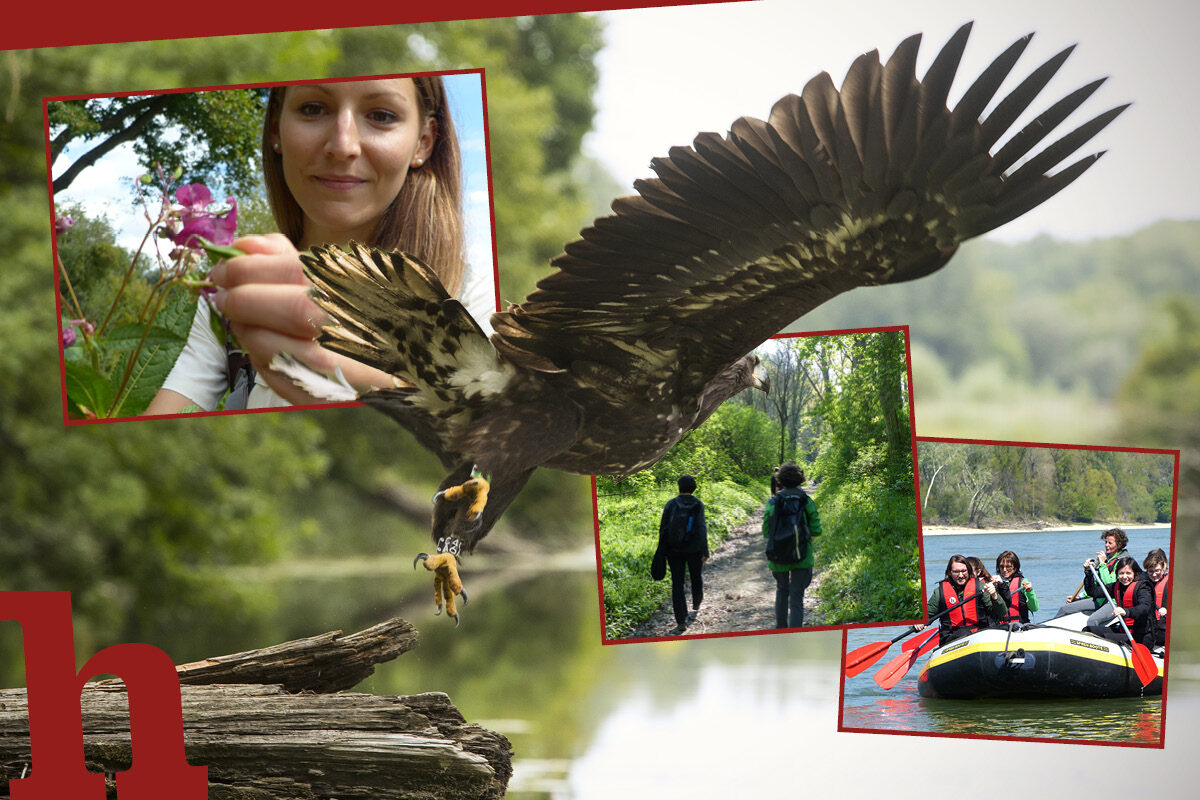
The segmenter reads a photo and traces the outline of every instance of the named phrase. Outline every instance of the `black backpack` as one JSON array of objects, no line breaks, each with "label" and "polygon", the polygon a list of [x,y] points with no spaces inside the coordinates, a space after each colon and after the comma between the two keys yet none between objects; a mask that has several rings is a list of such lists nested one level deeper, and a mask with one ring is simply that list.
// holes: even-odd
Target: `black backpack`
[{"label": "black backpack", "polygon": [[770,522],[766,553],[769,560],[777,564],[796,564],[807,558],[810,535],[805,510],[808,498],[802,491],[796,494],[782,493],[775,496],[773,513]]},{"label": "black backpack", "polygon": [[666,536],[666,544],[672,549],[677,550],[683,548],[691,539],[695,519],[694,508],[685,508],[676,502],[673,506],[667,523]]}]

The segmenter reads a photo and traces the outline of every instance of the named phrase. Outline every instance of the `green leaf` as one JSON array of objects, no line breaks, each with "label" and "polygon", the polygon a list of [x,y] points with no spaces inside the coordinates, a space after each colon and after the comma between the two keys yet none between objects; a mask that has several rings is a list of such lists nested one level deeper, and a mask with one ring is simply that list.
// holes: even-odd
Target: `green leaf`
[{"label": "green leaf", "polygon": [[98,416],[104,416],[112,401],[113,391],[107,378],[94,370],[86,363],[67,360],[65,364],[65,381],[70,414],[86,417],[85,408]]},{"label": "green leaf", "polygon": [[144,323],[127,323],[112,329],[104,338],[103,345],[112,350],[121,352],[134,350],[142,340],[143,332],[146,332],[145,340],[146,346],[155,346],[179,342],[186,342],[186,335],[181,335],[177,332],[157,325],[148,325]]},{"label": "green leaf", "polygon": [[[152,329],[160,329],[165,333],[152,342],[149,338],[137,358],[121,396],[118,398],[110,416],[134,416],[144,411],[168,375],[184,345],[196,308],[195,300],[188,292],[178,291],[169,298],[154,320]],[[110,384],[112,395],[116,395],[133,350],[113,370]]]}]

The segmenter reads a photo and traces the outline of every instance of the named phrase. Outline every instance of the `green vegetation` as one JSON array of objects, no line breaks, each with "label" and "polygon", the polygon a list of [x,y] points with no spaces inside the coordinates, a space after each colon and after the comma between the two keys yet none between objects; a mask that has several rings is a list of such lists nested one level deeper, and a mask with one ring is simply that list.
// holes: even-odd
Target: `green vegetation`
[{"label": "green vegetation", "polygon": [[600,477],[597,483],[601,555],[607,635],[618,639],[650,615],[669,594],[669,584],[650,581],[649,564],[656,548],[660,514],[680,474],[696,475],[709,518],[710,548],[715,550],[730,530],[763,505],[773,468],[787,459],[802,464],[818,487],[811,491],[822,517],[823,535],[813,540],[818,569],[826,573],[820,593],[821,611],[829,623],[873,621],[915,616],[919,609],[919,570],[903,333],[893,332],[776,340],[758,350],[772,381],[769,396],[751,389],[733,398],[649,469],[626,478]]},{"label": "green vegetation", "polygon": [[[659,524],[664,505],[677,491],[664,485],[639,491],[613,478],[601,477],[597,481],[606,637],[613,640],[627,636],[636,625],[645,620],[670,596],[670,580],[656,582],[650,579],[650,564],[657,545]],[[733,481],[721,480],[713,483],[705,477],[695,493],[705,504],[710,549],[714,550],[755,510],[761,507],[764,490],[754,491]]]},{"label": "green vegetation", "polygon": [[1174,457],[1161,454],[1020,446],[997,446],[921,441],[918,448],[924,521],[928,524],[947,524],[973,527],[1018,526],[1072,523],[1162,523],[1171,521]]}]

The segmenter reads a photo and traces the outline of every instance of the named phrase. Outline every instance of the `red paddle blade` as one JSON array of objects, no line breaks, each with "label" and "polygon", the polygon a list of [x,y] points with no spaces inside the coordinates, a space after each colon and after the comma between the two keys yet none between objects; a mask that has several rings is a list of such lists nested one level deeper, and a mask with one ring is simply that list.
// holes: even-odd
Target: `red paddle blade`
[{"label": "red paddle blade", "polygon": [[845,676],[851,677],[864,671],[879,660],[890,646],[891,642],[874,642],[857,648],[846,654]]},{"label": "red paddle blade", "polygon": [[888,662],[885,666],[875,673],[874,680],[882,689],[888,690],[895,686],[909,670],[919,657],[919,650],[909,653],[902,653]]},{"label": "red paddle blade", "polygon": [[874,675],[875,682],[883,689],[890,690],[904,677],[921,656],[934,649],[938,646],[938,639],[931,634],[920,638],[924,640],[918,648],[907,653],[902,653],[890,661]]},{"label": "red paddle blade", "polygon": [[902,646],[902,650],[907,651],[920,648],[937,634],[939,629],[938,627],[931,627],[928,632],[906,642]]},{"label": "red paddle blade", "polygon": [[1143,686],[1147,686],[1158,677],[1158,667],[1146,645],[1134,642],[1132,653],[1135,671]]}]

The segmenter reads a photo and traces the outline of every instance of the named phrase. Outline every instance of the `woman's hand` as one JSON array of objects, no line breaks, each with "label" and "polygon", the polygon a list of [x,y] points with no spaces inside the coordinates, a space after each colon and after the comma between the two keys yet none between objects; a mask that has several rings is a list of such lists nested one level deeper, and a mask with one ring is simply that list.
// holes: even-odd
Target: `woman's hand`
[{"label": "woman's hand", "polygon": [[1023,579],[1021,583],[1021,589],[1027,592],[1032,591],[1033,588],[1031,582],[1027,579]]},{"label": "woman's hand", "polygon": [[329,317],[308,296],[311,285],[304,274],[297,250],[284,235],[276,234],[242,237],[232,244],[247,254],[218,264],[212,272],[212,279],[219,288],[213,303],[229,321],[239,343],[247,352],[255,369],[275,392],[294,404],[321,403],[293,384],[291,380],[268,368],[275,354],[287,352],[320,372],[331,373],[340,367],[346,379],[360,391],[392,384],[391,376],[321,348],[314,340]]}]

